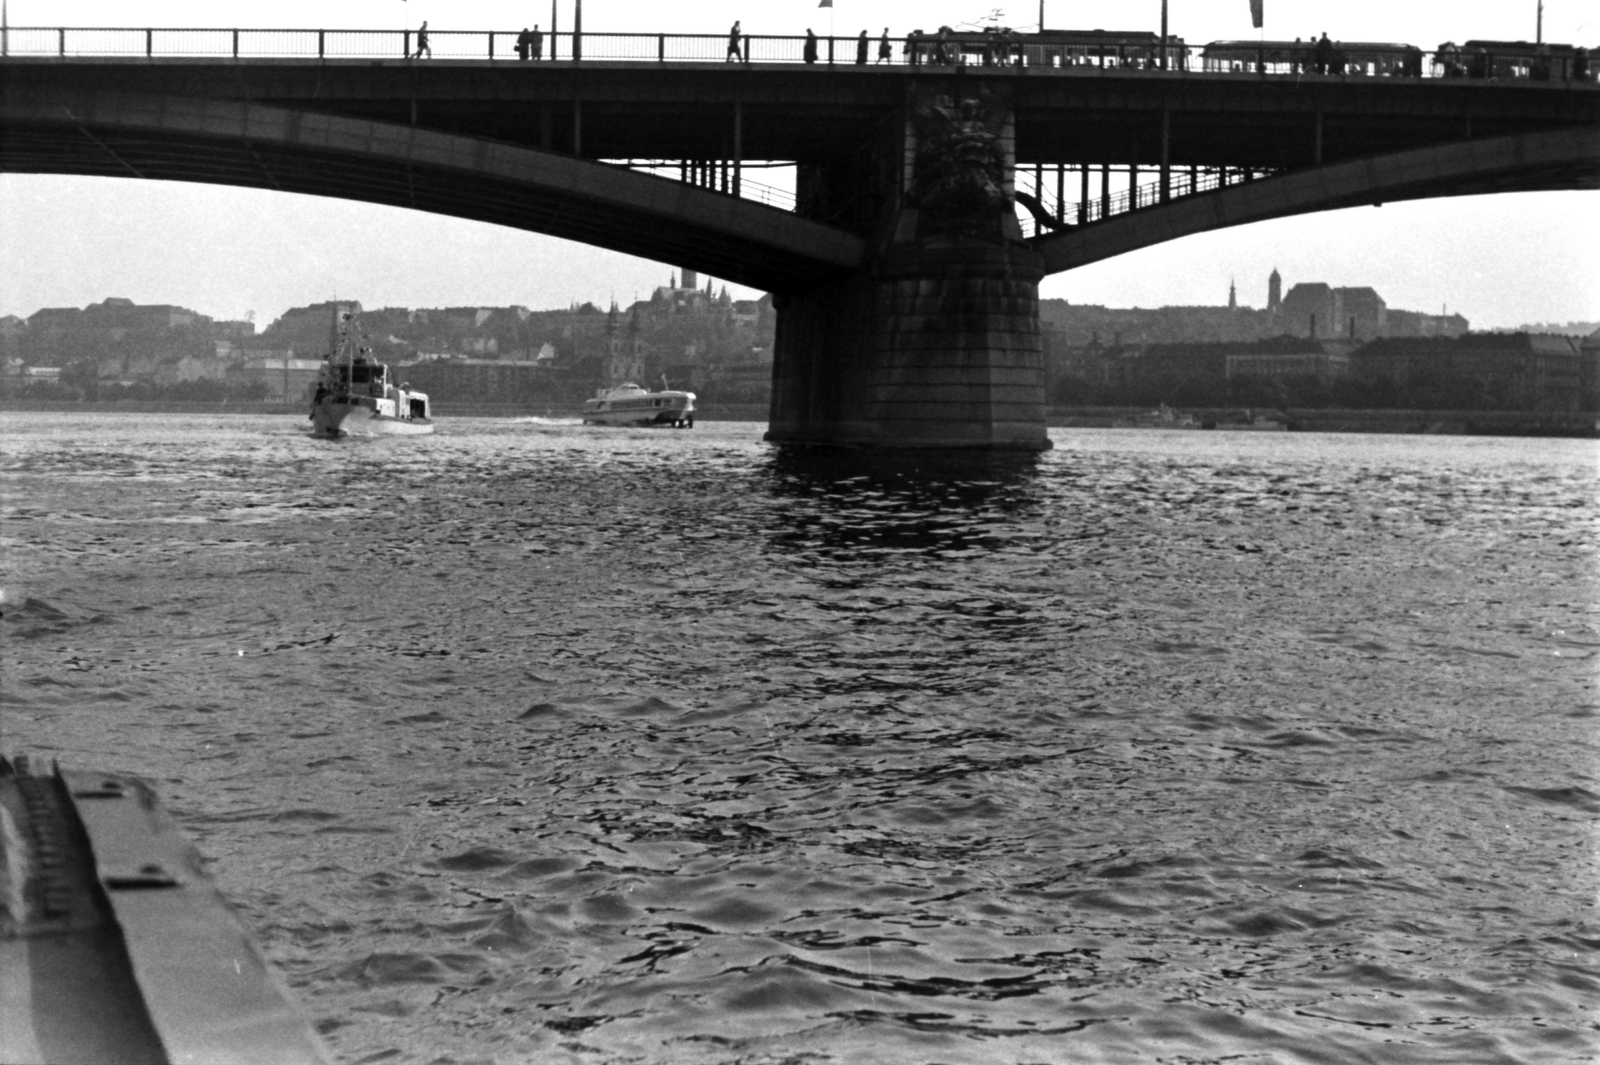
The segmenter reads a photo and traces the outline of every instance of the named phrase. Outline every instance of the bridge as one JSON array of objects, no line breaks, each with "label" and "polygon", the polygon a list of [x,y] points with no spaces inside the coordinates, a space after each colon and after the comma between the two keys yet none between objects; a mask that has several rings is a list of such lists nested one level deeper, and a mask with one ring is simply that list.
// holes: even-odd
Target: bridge
[{"label": "bridge", "polygon": [[[1588,76],[1483,79],[1399,75],[1378,65],[1336,75],[1307,73],[1297,61],[1206,71],[1183,50],[1150,57],[993,50],[935,57],[921,41],[893,41],[891,62],[854,63],[856,40],[808,43],[798,38],[749,38],[729,57],[722,37],[563,34],[545,41],[539,62],[518,59],[513,34],[432,34],[433,58],[414,58],[414,35],[398,32],[9,29],[0,63],[0,170],[218,183],[347,198],[494,222],[663,261],[774,292],[778,321],[769,440],[890,448],[1047,448],[1037,294],[1042,276],[1206,230],[1327,209],[1440,196],[1600,187],[1600,87]],[[796,167],[793,194],[778,193],[753,180],[775,162]]]}]

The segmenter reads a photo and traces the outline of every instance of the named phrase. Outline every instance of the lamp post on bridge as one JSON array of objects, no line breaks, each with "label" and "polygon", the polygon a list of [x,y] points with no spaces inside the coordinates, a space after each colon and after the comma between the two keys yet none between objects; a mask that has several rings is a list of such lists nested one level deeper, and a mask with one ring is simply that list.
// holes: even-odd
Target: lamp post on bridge
[{"label": "lamp post on bridge", "polygon": [[1167,45],[1168,35],[1168,0],[1162,0],[1161,7],[1160,40],[1160,68],[1164,71],[1168,69]]},{"label": "lamp post on bridge", "polygon": [[[574,0],[574,19],[571,56],[572,60],[582,60],[582,0]],[[559,41],[558,0],[551,0],[550,31],[550,59],[554,60],[559,58]]]}]

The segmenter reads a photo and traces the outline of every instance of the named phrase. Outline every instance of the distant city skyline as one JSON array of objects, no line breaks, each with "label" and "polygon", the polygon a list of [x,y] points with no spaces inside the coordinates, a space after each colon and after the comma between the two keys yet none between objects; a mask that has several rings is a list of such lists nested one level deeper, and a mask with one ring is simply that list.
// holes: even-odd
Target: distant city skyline
[{"label": "distant city skyline", "polygon": [[[470,299],[405,303],[373,301],[354,291],[291,305],[266,316],[253,310],[242,314],[212,313],[204,308],[165,298],[132,299],[120,293],[110,293],[74,303],[52,304],[21,313],[0,306],[0,318],[11,316],[26,319],[39,310],[82,309],[114,303],[138,306],[171,306],[200,314],[219,322],[251,321],[258,335],[282,319],[306,309],[338,302],[353,302],[367,311],[386,309],[429,311],[466,307],[491,310],[517,306],[534,313],[570,310],[587,305],[607,312],[614,303],[625,314],[634,303],[648,303],[656,290],[681,284],[679,270],[674,269],[660,281],[631,296],[580,294],[559,304],[535,305],[523,302],[497,302]],[[1229,290],[1220,298],[1189,301],[1166,300],[1146,305],[1103,303],[1043,295],[1040,302],[1063,303],[1073,307],[1098,307],[1110,312],[1197,309],[1224,310],[1236,305],[1239,310],[1253,312],[1272,309],[1268,295],[1270,275],[1279,272],[1280,292],[1286,293],[1301,285],[1329,288],[1372,289],[1389,310],[1428,315],[1460,315],[1470,323],[1473,332],[1530,329],[1534,331],[1577,329],[1586,334],[1600,328],[1600,319],[1569,318],[1522,321],[1495,326],[1479,325],[1467,307],[1407,307],[1396,304],[1371,285],[1331,285],[1319,278],[1283,279],[1281,271],[1273,270],[1261,282],[1260,300],[1251,300],[1236,276],[1229,279]],[[719,294],[725,291],[735,300],[755,300],[760,294],[748,289],[749,296],[739,294],[740,286],[692,271],[680,271],[693,278],[696,291],[704,291],[708,284]]]},{"label": "distant city skyline", "polygon": [[[288,308],[352,294],[375,305],[523,305],[538,309],[645,295],[677,268],[516,230],[391,208],[249,189],[103,178],[0,174],[0,313],[26,316],[42,306],[84,306],[109,296],[180,304],[216,318],[270,321]],[[1376,288],[1392,306],[1433,313],[1460,310],[1477,329],[1600,318],[1600,201],[1593,192],[1510,194],[1403,203],[1310,215],[1194,236],[1044,279],[1040,296],[1121,307],[1225,303],[1229,279],[1238,281],[1241,304],[1264,306],[1266,277],[1275,266],[1288,284],[1308,280]],[[549,5],[487,0],[359,0],[336,8],[306,0],[204,4],[187,0],[155,0],[132,7],[109,0],[7,0],[10,25],[409,28],[428,18],[434,29],[518,28],[536,21],[548,27]],[[1194,45],[1215,39],[1308,37],[1326,30],[1335,39],[1408,41],[1430,49],[1447,39],[1533,39],[1537,1],[1402,5],[1376,0],[1307,0],[1292,7],[1268,0],[1264,31],[1251,29],[1248,0],[1171,0],[1169,30]],[[821,11],[814,0],[769,0],[755,12],[745,0],[705,0],[683,11],[637,0],[589,0],[584,11],[586,32],[636,30],[720,34],[738,17],[748,33],[903,32],[979,22],[998,8],[1002,23],[1030,29],[1039,21],[1038,0],[996,5],[949,0],[841,0]],[[1046,0],[1046,25],[1155,30],[1159,21],[1159,0],[1118,8],[1112,19],[1065,0]],[[1542,23],[1545,40],[1600,44],[1595,4],[1545,0]],[[573,0],[558,0],[562,29],[570,29]],[[729,285],[739,299],[758,293]]]}]

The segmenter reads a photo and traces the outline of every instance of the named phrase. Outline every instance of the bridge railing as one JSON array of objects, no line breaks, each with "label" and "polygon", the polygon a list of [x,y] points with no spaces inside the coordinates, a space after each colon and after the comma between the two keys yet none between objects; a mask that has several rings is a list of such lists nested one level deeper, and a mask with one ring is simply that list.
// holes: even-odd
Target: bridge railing
[{"label": "bridge railing", "polygon": [[[396,58],[521,61],[520,30],[429,30],[424,44],[417,30],[9,27],[0,32],[0,56],[34,57],[265,58],[371,59]],[[1215,42],[1197,47],[1170,43],[1163,51],[1170,72],[1227,73],[1298,80],[1306,77],[1587,81],[1600,80],[1600,66],[1564,44],[1549,53],[1509,44],[1503,53],[1444,46],[1432,51],[1405,45],[1349,45],[1326,72],[1309,43]],[[859,37],[817,36],[813,57],[808,58],[807,37],[743,34],[735,44],[724,34],[598,33],[542,33],[537,60],[667,62],[815,63],[821,67],[855,65],[862,54],[867,64],[878,65],[882,38],[868,38],[863,53]],[[1150,47],[1061,44],[1027,35],[965,34],[942,41],[932,34],[889,38],[888,63],[895,65],[1043,68],[1083,74],[1121,74],[1159,69],[1161,57]]]},{"label": "bridge railing", "polygon": [[[241,29],[12,27],[5,32],[3,53],[10,56],[101,57],[143,56],[155,58],[395,58],[418,55],[422,41],[416,30]],[[799,63],[806,61],[804,36],[741,36],[736,51],[725,34],[574,33],[541,34],[537,59],[679,62],[711,62],[735,59],[742,62]],[[519,61],[518,30],[470,31],[429,29],[422,58]],[[857,38],[817,37],[817,63],[854,62]],[[905,62],[905,41],[893,41],[896,61]],[[877,40],[873,40],[870,51],[876,56]]]},{"label": "bridge railing", "polygon": [[[3,36],[3,54],[10,56],[101,57],[145,56],[155,58],[216,57],[259,58],[396,58],[416,55],[422,42],[416,30],[252,29],[63,27],[8,27]],[[538,60],[617,60],[671,62],[713,62],[732,58],[729,37],[718,34],[617,33],[574,33],[541,34]],[[423,58],[519,61],[518,30],[469,31],[429,29]],[[743,62],[804,62],[805,37],[750,36],[740,38],[736,57]],[[831,53],[843,61],[854,56],[854,38],[819,38],[819,61],[826,63]]]},{"label": "bridge railing", "polygon": [[[0,56],[202,58],[397,58],[418,55],[439,59],[520,61],[519,30],[429,30],[424,50],[417,30],[8,27],[0,35]],[[889,38],[888,63],[895,65],[1002,65],[1081,72],[1123,73],[1155,69],[1160,63],[1148,47],[1066,45],[1028,35],[963,34],[942,43],[932,34]],[[725,34],[599,33],[541,33],[538,59],[617,61],[807,63],[807,37],[742,34],[735,46]],[[1600,64],[1578,63],[1574,55],[1532,56],[1469,54],[1452,45],[1428,51],[1404,45],[1350,45],[1340,55],[1337,77],[1436,78],[1466,77],[1595,81]],[[1168,69],[1175,72],[1239,73],[1298,78],[1316,74],[1311,46],[1215,41],[1203,46],[1169,45],[1165,50]],[[861,40],[853,35],[816,37],[814,62],[823,66],[856,65]],[[878,65],[881,37],[866,40],[866,63]]]}]

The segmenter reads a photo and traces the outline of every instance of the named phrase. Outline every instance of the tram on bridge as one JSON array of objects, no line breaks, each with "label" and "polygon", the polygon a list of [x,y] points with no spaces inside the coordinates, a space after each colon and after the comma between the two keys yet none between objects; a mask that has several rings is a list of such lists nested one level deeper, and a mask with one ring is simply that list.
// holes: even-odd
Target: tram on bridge
[{"label": "tram on bridge", "polygon": [[1541,81],[1594,81],[1595,75],[1587,49],[1569,44],[1533,43],[1522,41],[1469,40],[1459,46],[1447,41],[1435,51],[1435,62],[1439,76],[1487,79],[1496,78],[1511,78]]},{"label": "tram on bridge", "polygon": [[1001,26],[963,32],[942,26],[936,35],[914,30],[905,40],[904,53],[908,62],[917,65],[965,65],[1051,67],[1059,68],[1081,66],[1116,69],[1160,69],[1164,52],[1168,70],[1185,69],[1188,50],[1182,38],[1169,35],[1164,49],[1157,33],[1139,31],[1073,30],[1048,29],[1033,33],[1020,33]]},{"label": "tram on bridge", "polygon": [[1200,49],[1202,71],[1213,73],[1301,74],[1308,73],[1385,77],[1419,77],[1540,80],[1547,81],[1593,81],[1597,78],[1586,48],[1569,44],[1469,40],[1460,46],[1446,41],[1430,54],[1415,45],[1395,42],[1333,42],[1321,58],[1317,56],[1317,41],[1233,40],[1211,42]]},{"label": "tram on bridge", "polygon": [[1329,73],[1371,76],[1422,76],[1424,52],[1411,44],[1382,42],[1332,42],[1324,60],[1328,70],[1317,71],[1316,41],[1213,41],[1201,48],[1201,69],[1206,72],[1245,72],[1263,74]]}]

